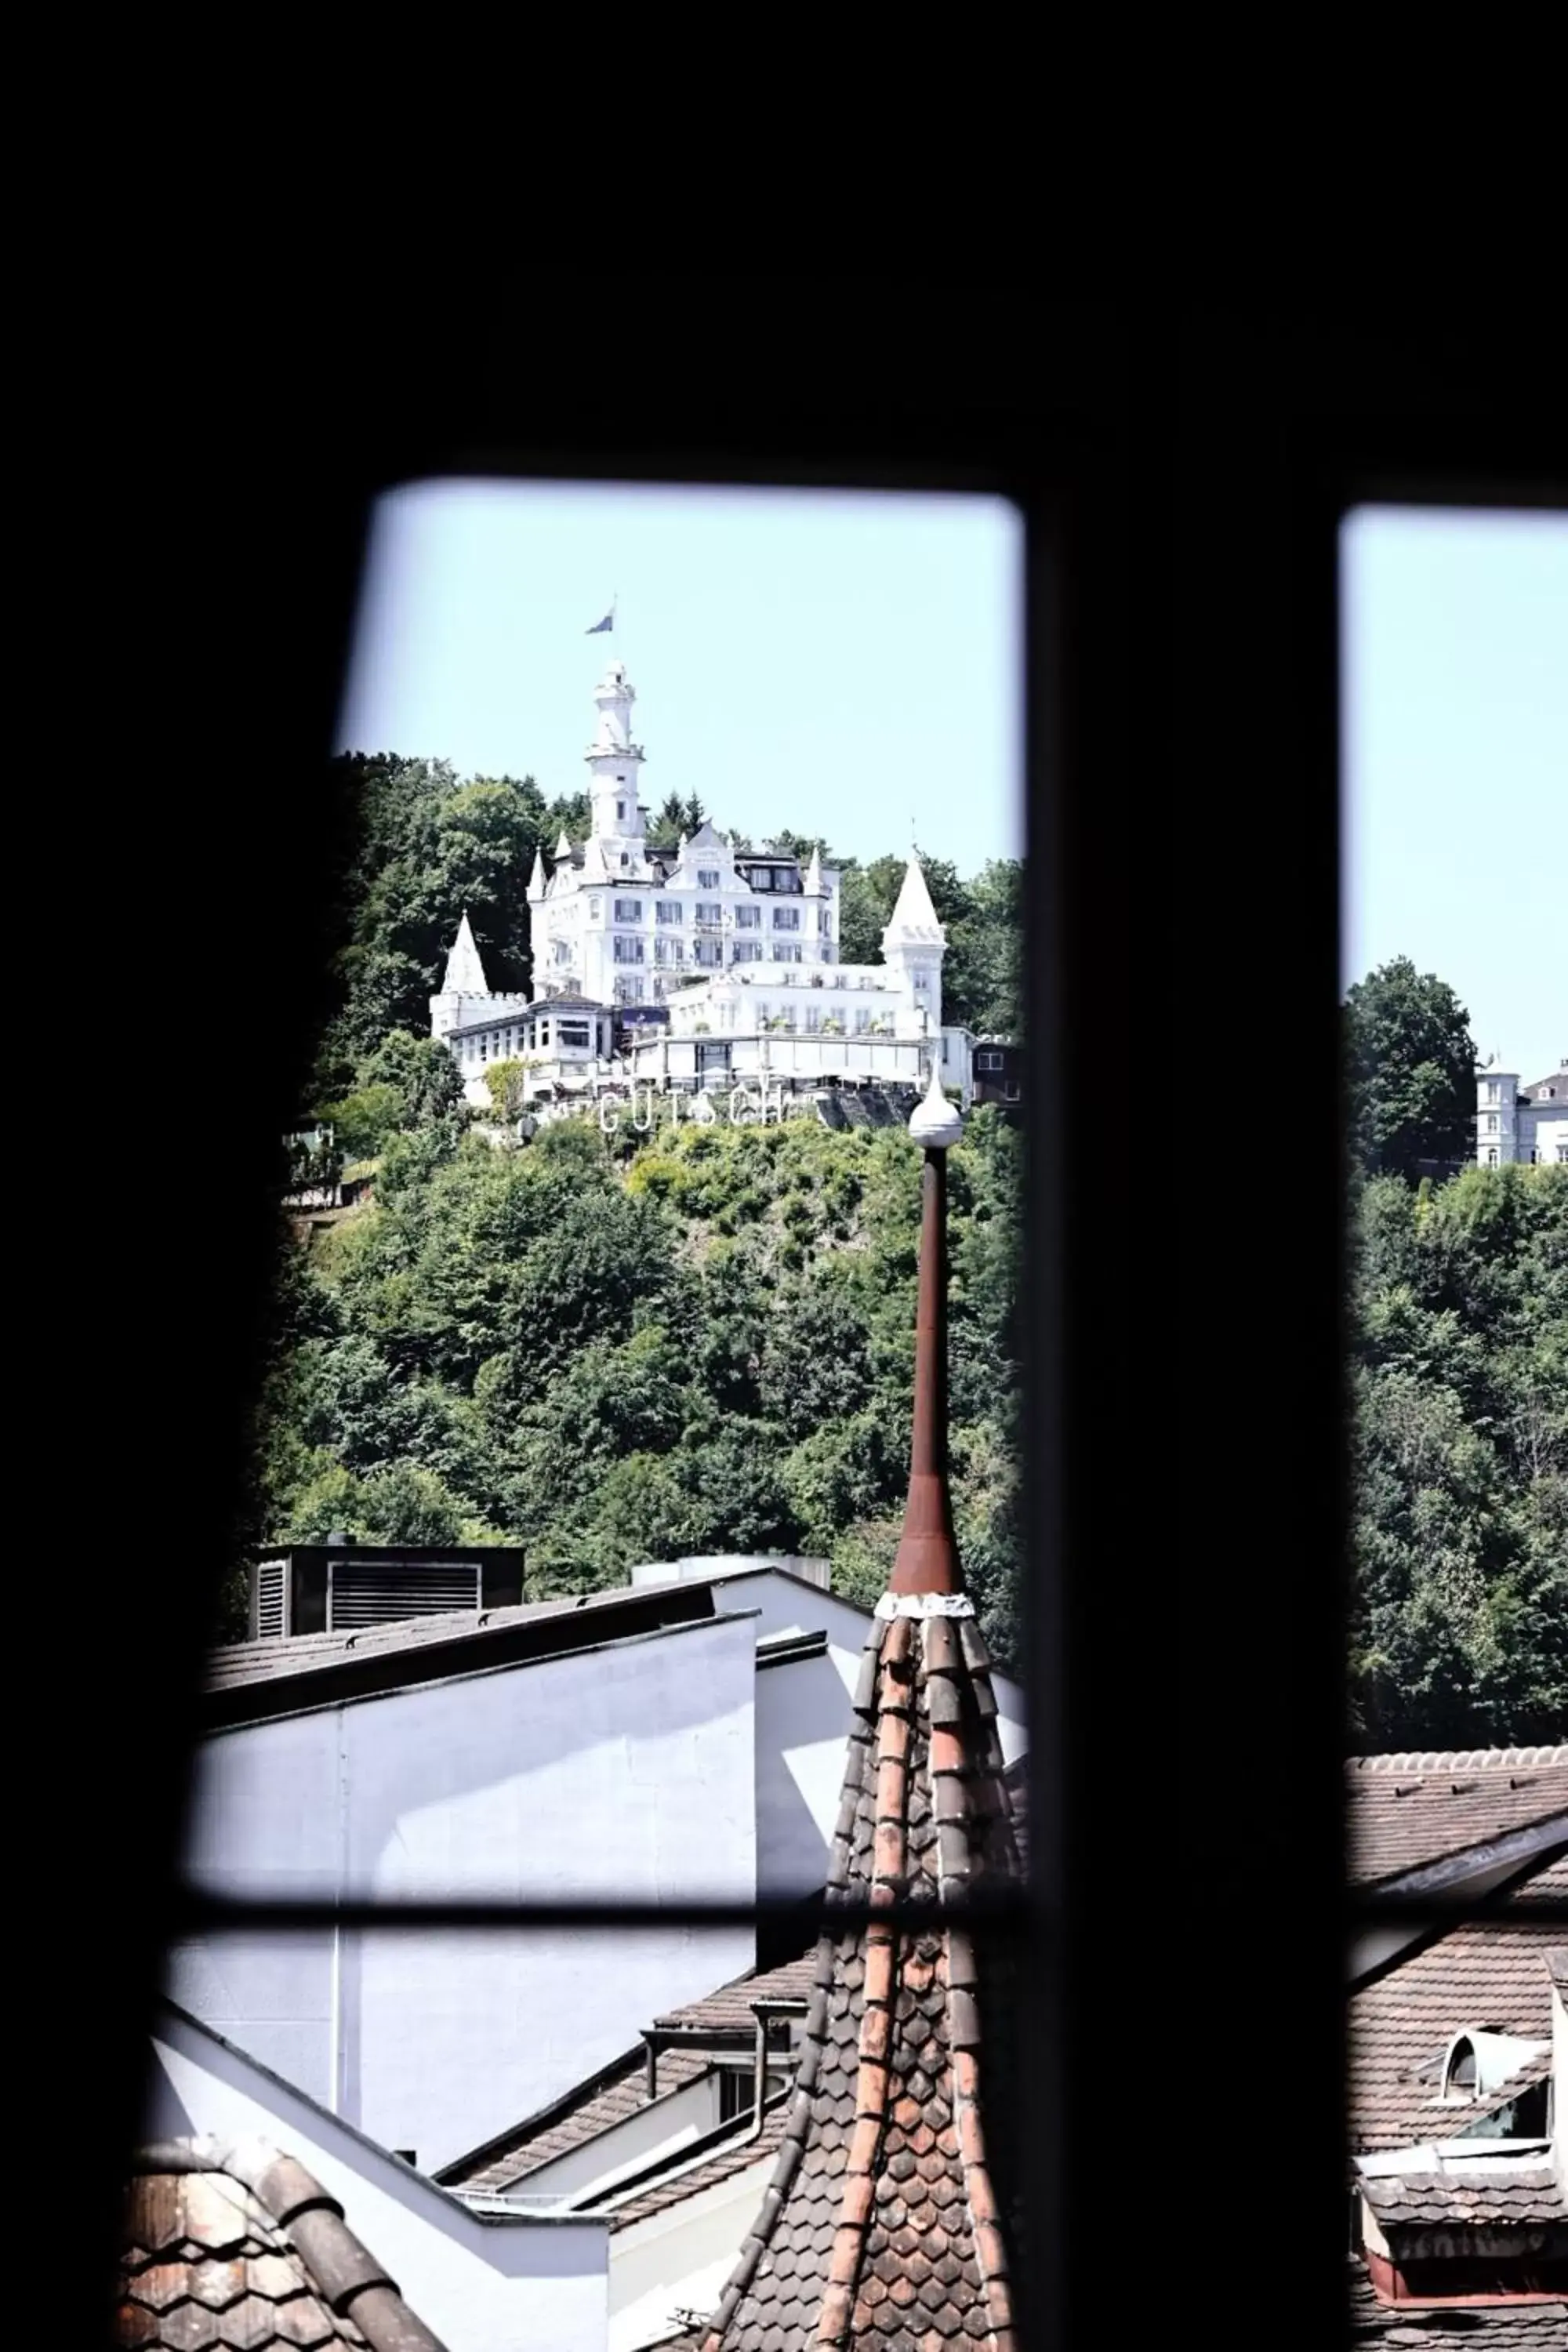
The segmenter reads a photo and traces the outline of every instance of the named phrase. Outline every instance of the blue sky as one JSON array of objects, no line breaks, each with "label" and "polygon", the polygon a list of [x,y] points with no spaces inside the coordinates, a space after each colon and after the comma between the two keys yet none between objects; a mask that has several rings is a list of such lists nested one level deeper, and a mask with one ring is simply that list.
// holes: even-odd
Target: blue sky
[{"label": "blue sky", "polygon": [[[383,504],[339,738],[343,746],[447,757],[460,772],[532,772],[548,795],[578,787],[592,719],[591,689],[612,647],[626,658],[637,689],[647,800],[696,791],[718,821],[760,838],[780,824],[828,837],[839,853],[865,857],[919,844],[966,871],[1022,848],[1020,681],[1021,527],[997,500],[437,482],[399,492]],[[1568,871],[1568,525],[1556,519],[1364,509],[1345,525],[1345,979],[1402,952],[1451,982],[1468,1009],[1479,1046],[1531,1078],[1568,1053],[1568,949],[1562,892]],[[616,593],[616,634],[586,635]]]},{"label": "blue sky", "polygon": [[[594,687],[612,649],[625,657],[636,689],[647,802],[695,791],[718,824],[762,838],[780,826],[827,837],[839,854],[868,857],[920,845],[973,873],[988,858],[1022,854],[1021,527],[1012,508],[993,499],[676,490],[626,487],[431,483],[395,493],[381,508],[339,738],[342,747],[448,758],[459,772],[531,773],[549,797],[582,787]],[[616,635],[587,636],[616,594]]]},{"label": "blue sky", "polygon": [[1347,981],[1402,952],[1448,981],[1468,1010],[1478,1047],[1530,1081],[1551,1072],[1568,1051],[1568,522],[1551,517],[1461,514],[1366,508],[1349,519],[1342,536],[1345,817],[1344,968]]}]

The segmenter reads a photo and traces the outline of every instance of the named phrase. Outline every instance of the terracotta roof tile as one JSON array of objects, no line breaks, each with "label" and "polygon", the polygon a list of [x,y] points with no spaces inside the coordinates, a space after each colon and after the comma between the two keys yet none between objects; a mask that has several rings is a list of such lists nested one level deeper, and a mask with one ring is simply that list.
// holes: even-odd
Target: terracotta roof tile
[{"label": "terracotta roof tile", "polygon": [[1568,2340],[1568,2300],[1433,2309],[1380,2304],[1362,2264],[1353,2261],[1349,2284],[1350,2322],[1347,2338],[1354,2352],[1562,2352]]},{"label": "terracotta roof tile", "polygon": [[1348,1872],[1352,1883],[1371,1885],[1386,1881],[1562,1815],[1568,1834],[1568,1745],[1510,1749],[1410,1753],[1351,1759],[1346,1768]]},{"label": "terracotta roof tile", "polygon": [[747,2137],[744,2124],[737,2126],[735,2138],[696,2163],[674,2164],[668,2173],[638,2186],[620,2202],[615,2190],[582,2209],[607,2214],[613,2233],[627,2229],[766,2160],[779,2149],[789,2118],[790,2100],[784,2096],[764,2116],[763,2130],[754,2137]]},{"label": "terracotta roof tile", "polygon": [[1458,2171],[1391,2174],[1363,2179],[1362,2189],[1382,2224],[1407,2228],[1474,2224],[1528,2227],[1568,2221],[1568,2208],[1550,2162],[1482,2177]]},{"label": "terracotta roof tile", "polygon": [[[1548,1954],[1562,1932],[1542,1925],[1509,1926],[1477,1920],[1455,1929],[1406,1958],[1352,1998],[1349,2010],[1349,2120],[1352,2148],[1365,2151],[1417,2144],[1452,2132],[1468,2119],[1464,2111],[1438,2102],[1436,2066],[1454,2032],[1477,2026],[1544,2042],[1552,2036]],[[1568,1860],[1560,1860],[1524,1879],[1515,1895],[1568,1894]],[[1490,2111],[1502,2095],[1495,2091],[1478,2102],[1471,2115]]]},{"label": "terracotta roof tile", "polygon": [[816,1957],[810,1952],[773,1970],[746,1974],[699,2000],[662,2014],[654,2021],[657,2030],[755,2030],[752,2002],[766,2000],[808,2000],[812,1989]]},{"label": "terracotta roof tile", "polygon": [[287,2345],[298,2352],[348,2344],[365,2352],[443,2352],[437,2339],[404,2304],[395,2282],[347,2227],[340,2207],[296,2160],[258,2142],[226,2148],[208,2142],[180,2142],[146,2152],[130,2186],[124,2216],[115,2341],[147,2352],[203,2352],[206,2347],[238,2347],[253,2352]]},{"label": "terracotta roof tile", "polygon": [[[1011,2251],[1016,2233],[1003,2129],[1011,2053],[987,2037],[1009,2014],[998,1980],[1009,1960],[952,1928],[899,1934],[874,1926],[820,1942],[797,2081],[773,2179],[715,2317],[710,2352],[754,2352],[816,2343],[1012,2345]],[[867,1645],[830,1872],[829,1893],[929,1898],[1018,1875],[990,1688],[989,1662],[972,1618],[936,1614],[877,1620]]]},{"label": "terracotta roof tile", "polygon": [[[502,2194],[538,2169],[598,2137],[648,2105],[646,2054],[638,2051],[516,2127],[515,2131],[444,2168],[438,2177],[444,2185]],[[664,2097],[705,2073],[710,2062],[700,2053],[674,2051],[659,2054],[657,2095]]]}]

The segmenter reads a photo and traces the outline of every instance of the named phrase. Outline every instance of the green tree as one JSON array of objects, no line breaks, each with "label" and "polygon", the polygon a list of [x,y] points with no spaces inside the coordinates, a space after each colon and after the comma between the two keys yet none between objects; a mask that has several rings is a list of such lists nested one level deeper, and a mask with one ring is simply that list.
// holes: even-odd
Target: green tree
[{"label": "green tree", "polygon": [[1441,1163],[1465,1158],[1474,1136],[1476,1052],[1466,1011],[1451,988],[1434,974],[1420,975],[1408,957],[1398,957],[1352,986],[1347,994],[1344,1024],[1350,1136],[1354,1155],[1365,1171],[1415,1177],[1423,1161]]}]

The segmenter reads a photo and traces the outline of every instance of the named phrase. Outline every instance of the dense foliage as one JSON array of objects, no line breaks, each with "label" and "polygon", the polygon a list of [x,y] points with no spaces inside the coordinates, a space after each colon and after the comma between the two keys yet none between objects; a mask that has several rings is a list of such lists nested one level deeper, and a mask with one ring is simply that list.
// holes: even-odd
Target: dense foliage
[{"label": "dense foliage", "polygon": [[[830,1556],[837,1587],[868,1601],[882,1588],[898,1534],[909,1454],[920,1161],[900,1132],[834,1134],[805,1119],[776,1128],[683,1127],[606,1139],[593,1123],[560,1124],[521,1150],[495,1150],[448,1113],[392,1136],[380,1163],[375,1204],[286,1255],[279,1328],[260,1421],[248,1535],[309,1540],[340,1529],[382,1541],[512,1540],[529,1547],[531,1591],[581,1591],[621,1581],[634,1561],[696,1552],[781,1549]],[[967,1571],[1000,1654],[1016,1649],[1017,1598],[1014,1255],[1019,1211],[1019,1138],[984,1109],[952,1158],[952,1396],[956,1507]]]},{"label": "dense foliage", "polygon": [[1466,1010],[1449,986],[1434,974],[1419,974],[1411,960],[1400,956],[1350,988],[1345,1003],[1349,1140],[1358,1163],[1369,1172],[1399,1174],[1414,1179],[1467,1158],[1474,1138],[1476,1054]]},{"label": "dense foliage", "polygon": [[1467,1169],[1448,1184],[1411,1186],[1396,1176],[1358,1177],[1352,1205],[1352,1576],[1351,1659],[1352,1727],[1366,1749],[1460,1746],[1559,1738],[1568,1719],[1568,1167]]},{"label": "dense foliage", "polygon": [[[897,1538],[909,1435],[919,1160],[901,1135],[719,1125],[605,1138],[592,1124],[554,1127],[524,1150],[495,1150],[474,1133],[450,1056],[425,1035],[426,1003],[466,907],[496,986],[525,984],[530,957],[526,883],[536,848],[585,830],[583,797],[546,804],[531,781],[458,779],[441,762],[354,758],[365,837],[343,888],[339,1009],[323,1045],[312,1111],[333,1125],[339,1158],[380,1157],[375,1200],[304,1248],[288,1239],[244,1537],[306,1540],[339,1529],[382,1541],[521,1540],[534,1592],[616,1583],[635,1560],[733,1549],[826,1553],[838,1588],[868,1601],[883,1583]],[[1350,1306],[1353,1521],[1350,1673],[1354,1734],[1364,1747],[1423,1747],[1552,1737],[1568,1718],[1568,1169],[1471,1169],[1436,1188],[1418,1173],[1465,1158],[1473,1130],[1473,1053],[1465,1010],[1444,983],[1400,958],[1350,990],[1346,1007],[1352,1281]],[[1015,1257],[1020,1219],[1018,1137],[982,1110],[952,1159],[952,1391],[956,1501],[965,1564],[999,1654],[1016,1656],[1019,1602]],[[998,862],[966,882],[939,859],[923,864],[950,944],[943,974],[947,1016],[981,1031],[1020,1034],[1020,866]],[[875,962],[905,860],[836,861],[827,844],[784,834],[778,845],[841,865],[843,960]],[[703,822],[701,804],[671,794],[654,823],[664,843]]]}]

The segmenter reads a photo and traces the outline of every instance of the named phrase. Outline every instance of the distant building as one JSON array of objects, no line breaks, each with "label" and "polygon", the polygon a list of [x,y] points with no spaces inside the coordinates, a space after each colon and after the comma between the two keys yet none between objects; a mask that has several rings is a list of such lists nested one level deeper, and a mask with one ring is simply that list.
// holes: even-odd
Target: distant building
[{"label": "distant building", "polygon": [[1568,1163],[1568,1058],[1564,1056],[1554,1073],[1528,1086],[1521,1086],[1517,1074],[1488,1068],[1478,1073],[1477,1160],[1479,1165]]},{"label": "distant building", "polygon": [[974,1041],[972,1055],[973,1103],[978,1106],[993,1104],[1006,1109],[1016,1109],[1022,1105],[1024,1076],[1024,1048],[1015,1042],[984,1036]]},{"label": "distant building", "polygon": [[1531,1905],[1560,1903],[1568,1887],[1568,1746],[1378,1756],[1353,1759],[1346,1769],[1348,1874],[1360,1894],[1438,1905],[1494,1896],[1499,1910],[1431,1935],[1419,1918],[1365,1931],[1349,1949],[1347,2102],[1352,2176],[1348,2261],[1353,2341],[1369,2352],[1414,2344],[1503,2351],[1568,2345],[1568,1954],[1560,1927],[1528,1916]]},{"label": "distant building", "polygon": [[614,660],[595,691],[599,723],[588,751],[593,832],[578,845],[561,835],[549,875],[539,853],[528,887],[534,964],[532,998],[490,991],[466,914],[451,950],[441,991],[430,1000],[432,1035],[446,1038],[459,1061],[469,1102],[488,1106],[487,1066],[497,1059],[524,1062],[524,1100],[594,1093],[600,1084],[684,1088],[758,1081],[796,1091],[831,1083],[926,1086],[934,1057],[945,1083],[970,1099],[972,1036],[966,1028],[942,1025],[942,971],[947,943],[918,858],[911,854],[877,965],[841,962],[839,872],[773,845],[737,851],[709,822],[670,849],[650,845],[637,783],[645,752],[631,734],[635,691],[622,662]]}]

